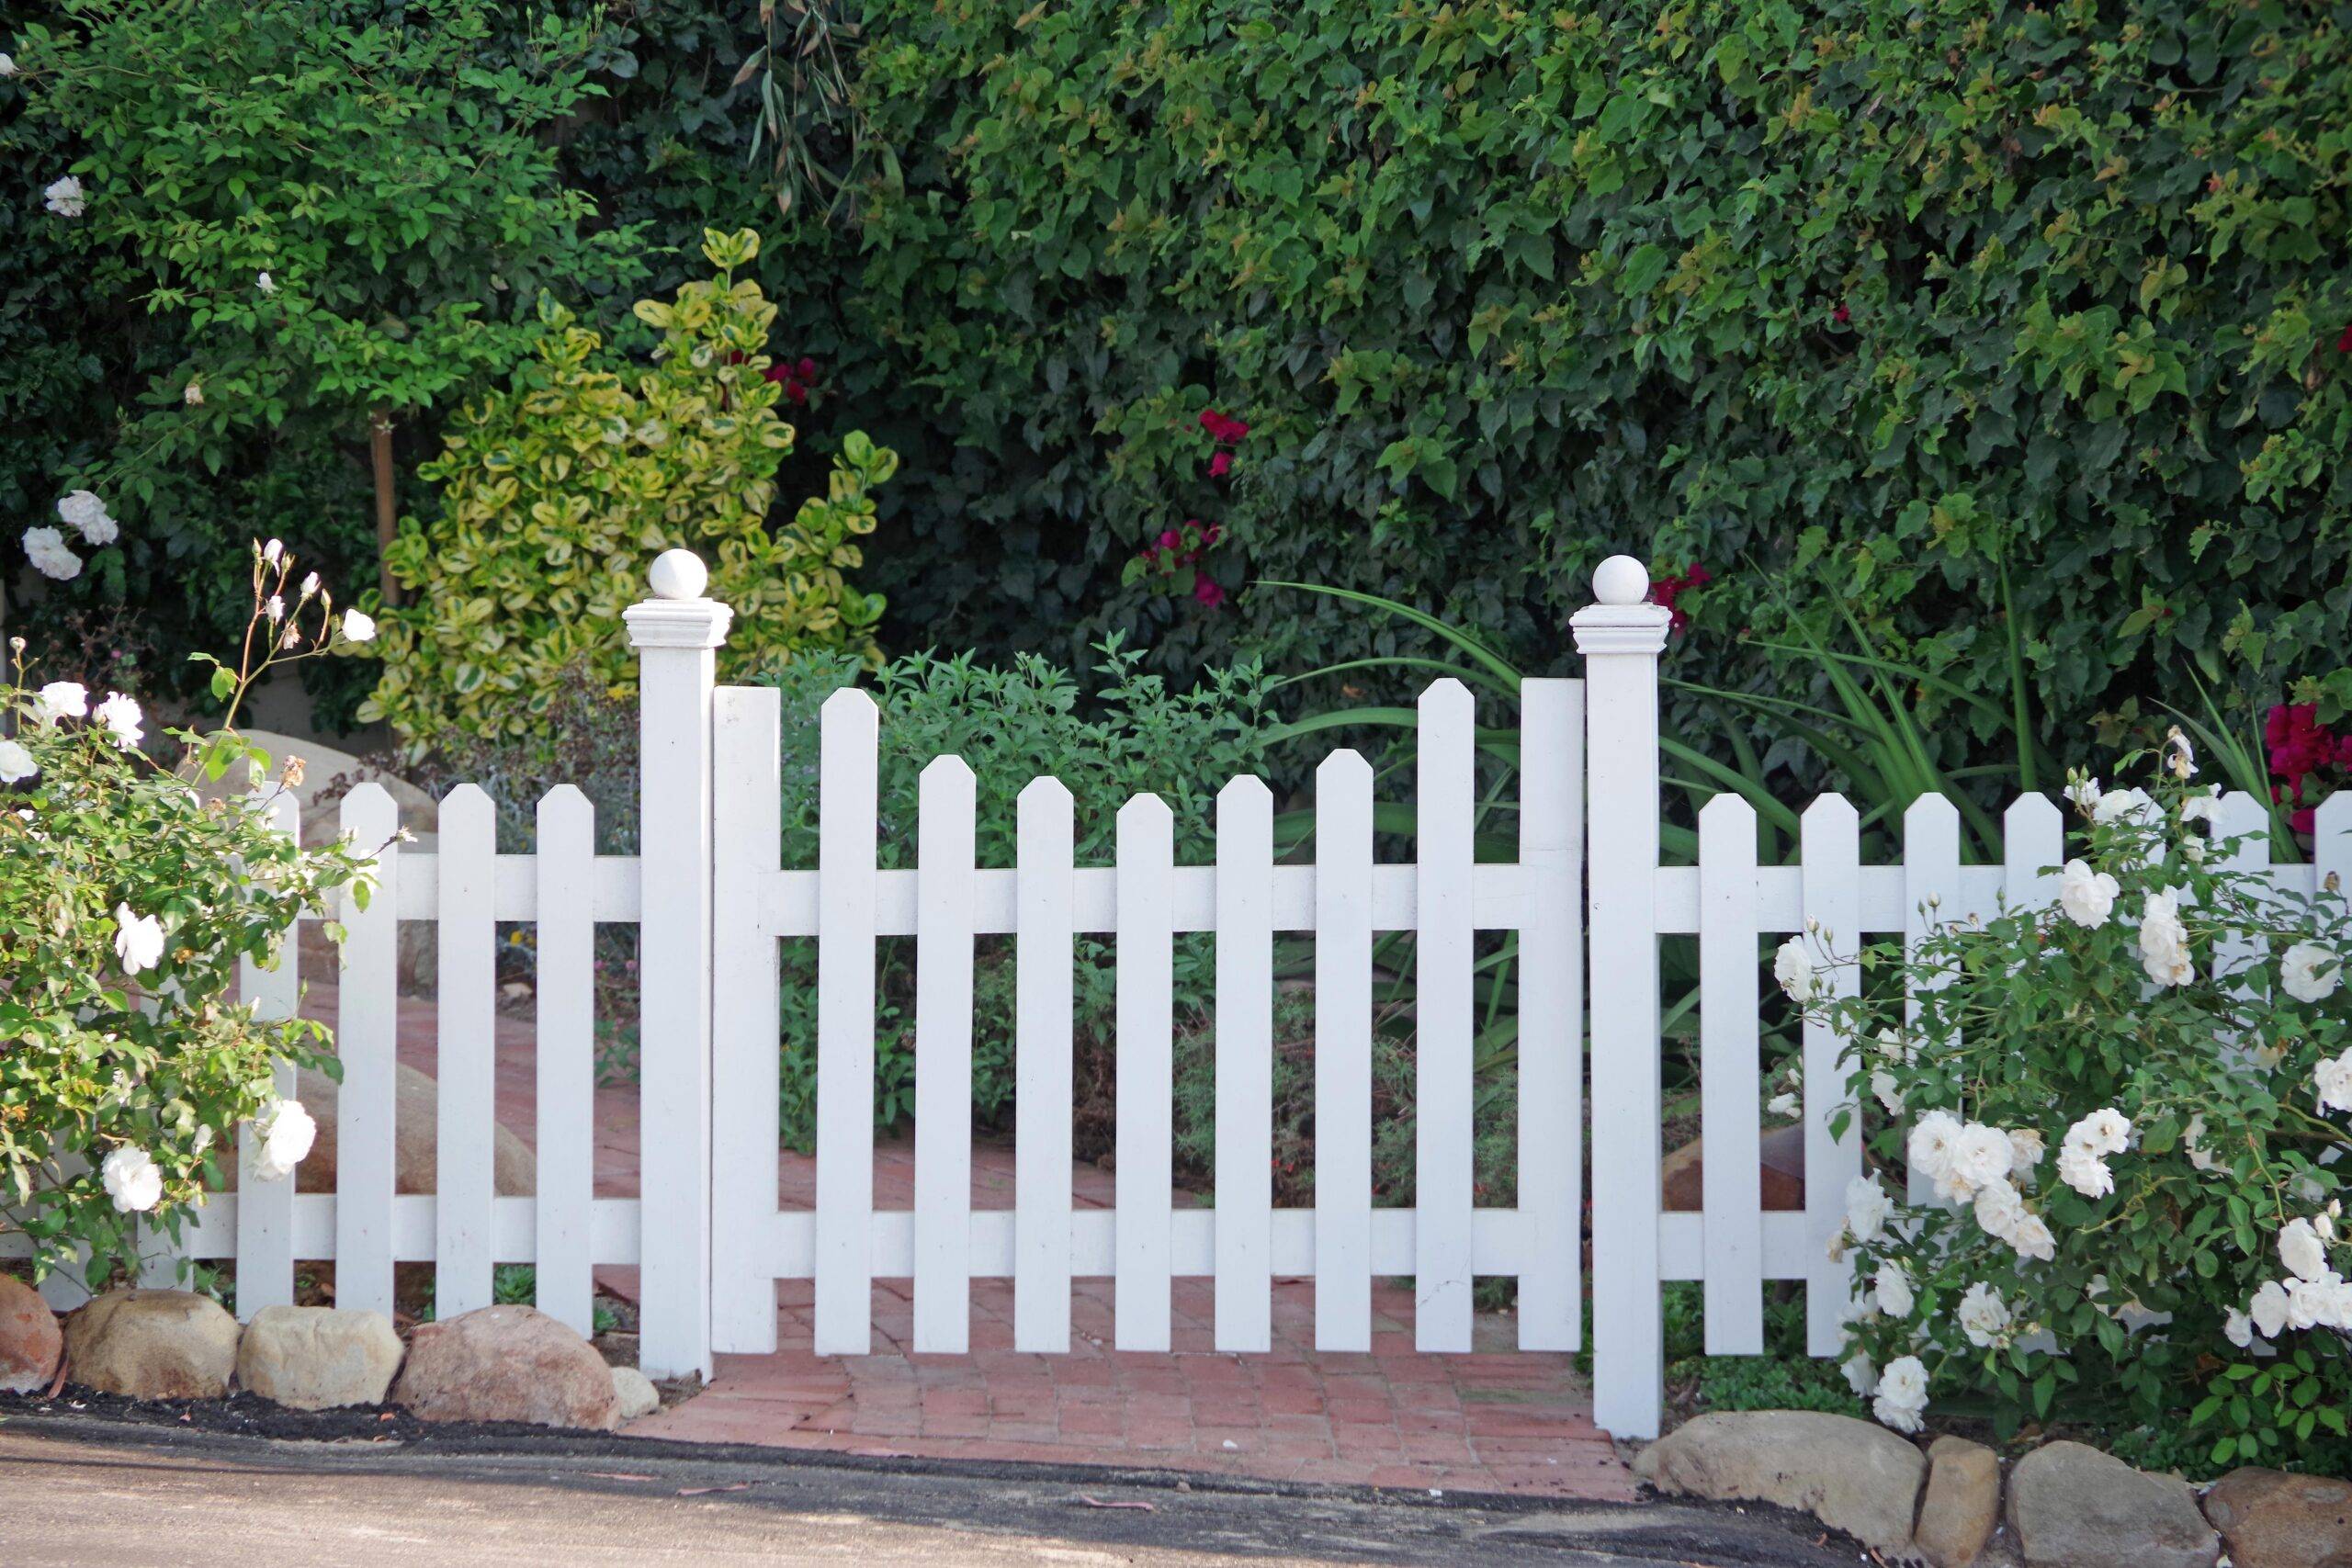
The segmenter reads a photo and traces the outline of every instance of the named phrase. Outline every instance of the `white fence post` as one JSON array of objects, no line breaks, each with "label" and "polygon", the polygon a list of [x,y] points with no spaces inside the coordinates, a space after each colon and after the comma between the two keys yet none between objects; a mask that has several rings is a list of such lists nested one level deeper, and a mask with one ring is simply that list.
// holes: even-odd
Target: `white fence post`
[{"label": "white fence post", "polygon": [[649,1377],[711,1375],[710,1227],[713,695],[716,649],[724,643],[732,611],[702,595],[708,578],[702,561],[685,550],[671,550],[657,558],[649,576],[654,597],[624,612],[630,641],[639,655],[641,935],[640,942],[641,1206],[640,1363]]},{"label": "white fence post", "polygon": [[1670,620],[1666,608],[1646,604],[1648,575],[1639,562],[1622,555],[1604,561],[1594,578],[1598,604],[1576,614],[1571,627],[1586,662],[1589,771],[1589,897],[1594,1281],[1595,1423],[1619,1438],[1655,1438],[1659,1430],[1663,1375],[1660,1287],[1660,1040],[1655,887],[1659,834],[1657,671]]}]

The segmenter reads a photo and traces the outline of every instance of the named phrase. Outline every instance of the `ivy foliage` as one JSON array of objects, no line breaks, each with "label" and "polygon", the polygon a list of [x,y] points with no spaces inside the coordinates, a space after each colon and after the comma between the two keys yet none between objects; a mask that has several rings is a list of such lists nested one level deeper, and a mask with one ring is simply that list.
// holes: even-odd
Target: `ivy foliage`
[{"label": "ivy foliage", "polygon": [[[1881,646],[1973,690],[2006,694],[2005,565],[2031,683],[2054,731],[2180,689],[2180,671],[2263,685],[2323,675],[2340,705],[2352,594],[2343,584],[2352,506],[2352,274],[2346,270],[2352,55],[2344,10],[2274,0],[1984,5],[1984,0],[1604,0],[1584,5],[1090,0],[1028,8],[936,0],[870,0],[856,95],[889,156],[846,230],[801,224],[780,258],[796,318],[842,342],[838,391],[874,429],[909,427],[908,549],[885,580],[907,620],[988,648],[1137,631],[1175,660],[1239,641],[1267,653],[1358,651],[1374,634],[1345,607],[1261,590],[1226,611],[1118,582],[1136,552],[1191,516],[1224,528],[1198,568],[1229,589],[1258,578],[1326,581],[1406,599],[1481,630],[1535,670],[1568,662],[1564,624],[1605,552],[1713,567],[1698,629],[1734,632],[1777,614],[1767,582],[1855,610]],[[1251,430],[1206,502],[1196,491],[1216,448],[1197,417],[1213,407]]]},{"label": "ivy foliage", "polygon": [[382,673],[360,716],[388,719],[413,755],[453,742],[524,741],[543,735],[568,671],[581,667],[616,701],[635,694],[635,657],[616,632],[623,609],[645,596],[644,564],[664,548],[692,547],[710,559],[710,592],[737,612],[721,663],[736,672],[768,667],[801,649],[826,649],[878,660],[872,632],[884,604],[847,581],[864,558],[856,540],[875,528],[873,491],[895,473],[897,456],[854,432],[843,443],[826,495],[807,500],[787,525],[767,528],[778,465],[795,443],[764,350],[775,310],[743,270],[759,254],[756,232],[707,232],[702,252],[718,276],[683,285],[672,301],[640,300],[634,315],[661,334],[650,367],[637,370],[605,355],[603,339],[551,301],[543,301],[536,355],[509,386],[468,405],[448,425],[443,453],[420,471],[442,489],[438,516],[406,518],[386,559],[411,603],[381,616]]}]

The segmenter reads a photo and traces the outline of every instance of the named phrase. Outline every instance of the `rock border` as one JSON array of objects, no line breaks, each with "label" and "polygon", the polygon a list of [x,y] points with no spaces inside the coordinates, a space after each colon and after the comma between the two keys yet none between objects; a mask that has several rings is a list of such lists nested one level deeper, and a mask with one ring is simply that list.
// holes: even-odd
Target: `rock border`
[{"label": "rock border", "polygon": [[2211,1568],[2226,1560],[2236,1568],[2352,1568],[2352,1483],[2244,1467],[2199,1488],[2174,1475],[2138,1471],[2094,1447],[2064,1440],[2042,1444],[2007,1467],[1990,1448],[1952,1436],[1937,1437],[1926,1449],[1882,1426],[1849,1416],[1794,1410],[1702,1414],[1642,1449],[1633,1461],[1636,1476],[1657,1493],[1725,1501],[1764,1502],[1799,1509],[1860,1540],[1890,1562],[1953,1568]]}]

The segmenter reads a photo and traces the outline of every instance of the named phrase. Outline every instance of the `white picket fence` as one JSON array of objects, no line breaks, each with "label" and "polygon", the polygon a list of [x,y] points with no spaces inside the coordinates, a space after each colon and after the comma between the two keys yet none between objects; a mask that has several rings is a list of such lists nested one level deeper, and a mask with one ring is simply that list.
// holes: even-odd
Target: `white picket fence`
[{"label": "white picket fence", "polygon": [[[1523,682],[1517,862],[1475,861],[1474,704],[1465,687],[1441,680],[1419,700],[1417,864],[1374,861],[1372,769],[1344,750],[1317,770],[1314,864],[1273,862],[1273,800],[1261,780],[1237,778],[1217,797],[1214,865],[1177,866],[1169,807],[1146,795],[1119,811],[1114,866],[1075,865],[1072,796],[1048,777],[1021,793],[1014,866],[976,864],[974,775],[952,756],[923,772],[912,870],[877,870],[877,709],[862,691],[837,693],[821,713],[819,865],[782,866],[779,694],[714,683],[731,612],[703,596],[700,563],[673,551],[626,620],[640,658],[641,854],[596,856],[589,802],[566,786],[539,805],[536,853],[496,853],[491,801],[469,784],[443,802],[436,853],[386,847],[371,908],[346,909],[336,1035],[344,1069],[335,1192],[280,1181],[215,1199],[186,1233],[192,1257],[236,1261],[240,1314],[290,1299],[299,1263],[333,1260],[341,1305],[389,1308],[395,1261],[432,1261],[443,1315],[487,1303],[495,1264],[535,1263],[540,1306],[585,1330],[595,1266],[639,1267],[641,1362],[656,1377],[711,1371],[713,1353],[775,1349],[777,1280],[813,1280],[817,1354],[867,1353],[875,1280],[911,1280],[915,1351],[964,1352],[974,1278],[1012,1279],[1017,1348],[1067,1350],[1074,1278],[1112,1278],[1118,1348],[1169,1349],[1172,1279],[1212,1276],[1218,1350],[1267,1350],[1273,1280],[1312,1278],[1318,1348],[1370,1349],[1374,1278],[1411,1276],[1419,1350],[1469,1350],[1474,1279],[1515,1277],[1521,1349],[1581,1348],[1588,930],[1590,975],[1592,1340],[1597,1421],[1618,1436],[1656,1435],[1663,1379],[1661,1283],[1701,1280],[1710,1352],[1760,1352],[1767,1281],[1804,1281],[1811,1352],[1834,1355],[1849,1277],[1828,1255],[1860,1148],[1829,1130],[1845,1093],[1839,1041],[1816,1025],[1804,1034],[1805,1209],[1761,1208],[1759,1016],[1765,939],[1817,926],[1838,945],[2043,900],[2064,840],[2056,805],[2029,796],[2008,809],[2002,865],[1963,865],[1956,808],[1930,796],[1906,813],[1899,864],[1863,865],[1854,807],[1826,795],[1803,814],[1800,864],[1759,867],[1754,809],[1728,795],[1701,810],[1697,866],[1660,863],[1657,678],[1668,620],[1630,559],[1608,562],[1574,628],[1587,679]],[[592,942],[595,921],[639,924],[641,1198],[594,1196]],[[1473,949],[1479,931],[1519,933],[1518,1205],[1477,1207],[1472,1175]],[[1372,1205],[1372,944],[1385,931],[1413,933],[1417,986],[1415,1208]],[[1171,942],[1186,932],[1215,932],[1216,1208],[1177,1203],[1171,1179]],[[1016,938],[1014,1207],[970,1207],[973,940]],[[1072,942],[1088,933],[1115,937],[1115,1206],[1072,1206]],[[438,1196],[392,1192],[398,921],[437,924]],[[1315,1204],[1272,1205],[1272,944],[1283,932],[1315,937]],[[495,925],[537,923],[537,1198],[493,1190]],[[916,938],[915,1198],[910,1211],[875,1206],[873,1125],[876,939]],[[1703,1210],[1662,1210],[1659,938],[1698,937]],[[816,1205],[779,1206],[779,941],[819,942]],[[2322,809],[2318,863],[2268,868],[2280,888],[2303,894],[2352,868],[2352,796]],[[363,847],[393,838],[392,799],[366,784],[345,801],[342,824]],[[245,976],[270,1016],[288,1016],[300,982],[292,943],[279,967]],[[2220,836],[2259,829],[2259,802],[2225,797]]]}]

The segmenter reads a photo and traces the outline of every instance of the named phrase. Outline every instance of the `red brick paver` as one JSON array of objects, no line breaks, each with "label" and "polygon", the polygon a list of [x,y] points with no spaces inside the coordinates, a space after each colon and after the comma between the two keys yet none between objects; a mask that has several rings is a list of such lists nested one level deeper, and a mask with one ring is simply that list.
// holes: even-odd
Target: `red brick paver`
[{"label": "red brick paver", "polygon": [[[1480,1314],[1472,1355],[1435,1356],[1412,1350],[1410,1290],[1385,1282],[1374,1287],[1372,1353],[1323,1353],[1313,1348],[1313,1282],[1287,1279],[1274,1284],[1272,1350],[1261,1356],[1214,1351],[1212,1282],[1186,1278],[1174,1283],[1172,1354],[1114,1350],[1111,1281],[1081,1278],[1073,1284],[1071,1353],[1044,1356],[1012,1349],[1011,1281],[974,1280],[969,1355],[911,1354],[909,1281],[877,1280],[874,1289],[875,1354],[824,1359],[810,1354],[812,1290],[807,1280],[778,1282],[779,1352],[769,1356],[719,1356],[712,1385],[688,1401],[631,1424],[630,1435],[889,1455],[1182,1469],[1276,1480],[1611,1498],[1631,1497],[1634,1480],[1591,1417],[1589,1390],[1566,1355],[1517,1352],[1510,1318]],[[605,1197],[637,1192],[638,1120],[635,1090],[597,1091],[597,1192]],[[502,1120],[527,1141],[534,1128],[532,1030],[527,1019],[499,1020],[498,1101]],[[1012,1207],[1012,1146],[983,1139],[973,1149],[975,1205]],[[876,1204],[888,1210],[910,1204],[912,1142],[899,1137],[876,1147]],[[404,998],[399,1026],[401,1060],[429,1073],[435,1066],[433,1004]],[[813,1160],[781,1153],[779,1195],[790,1209],[813,1203]],[[1082,1206],[1107,1206],[1114,1188],[1108,1173],[1083,1164],[1074,1170],[1074,1199]],[[635,1269],[604,1269],[599,1284],[633,1300]],[[313,985],[304,1010],[333,1020],[334,987]]]}]

